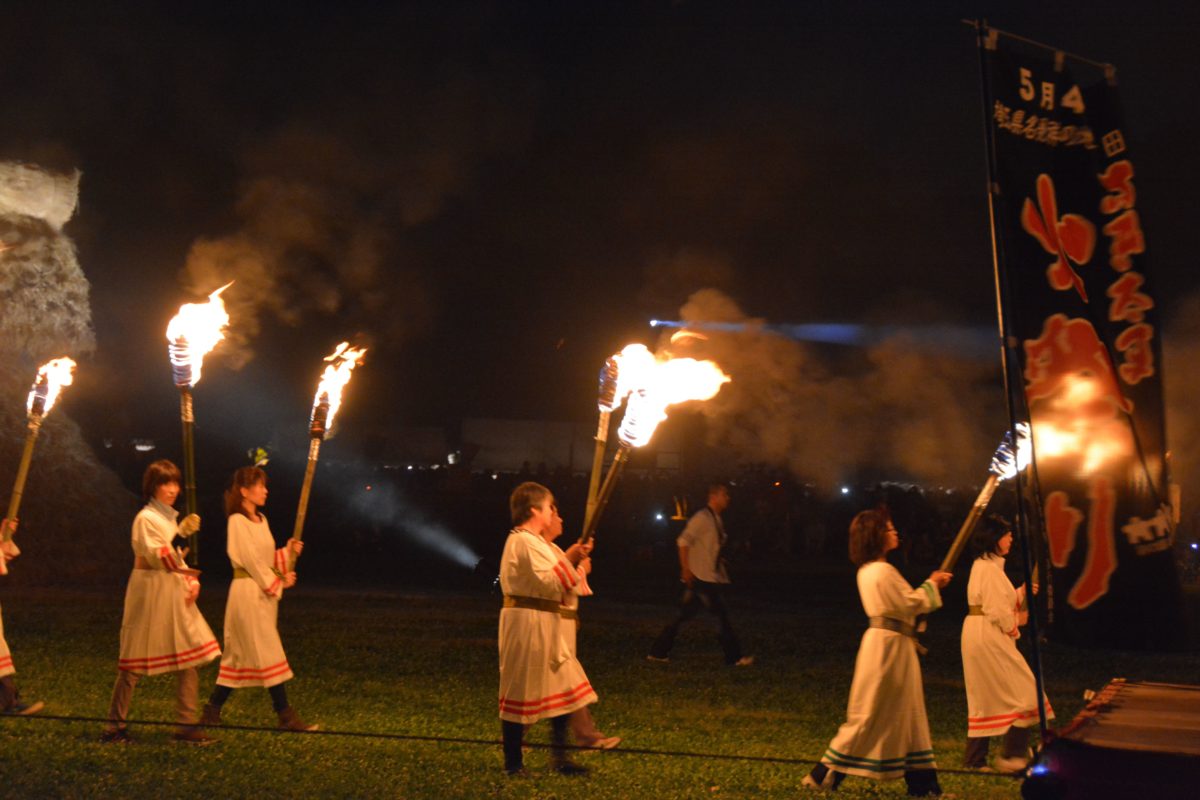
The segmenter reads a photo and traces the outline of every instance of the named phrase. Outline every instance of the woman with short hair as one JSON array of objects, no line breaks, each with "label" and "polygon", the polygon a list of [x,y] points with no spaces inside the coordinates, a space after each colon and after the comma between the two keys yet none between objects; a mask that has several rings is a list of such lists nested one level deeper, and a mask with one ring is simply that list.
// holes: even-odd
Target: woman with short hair
[{"label": "woman with short hair", "polygon": [[200,590],[199,571],[187,567],[184,559],[187,551],[174,547],[175,536],[188,536],[199,530],[201,520],[194,513],[177,522],[178,513],[173,506],[180,492],[181,474],[177,466],[165,459],[150,463],[143,476],[143,495],[148,503],[135,517],[130,538],[135,562],[127,587],[120,637],[118,676],[110,705],[109,724],[102,735],[103,742],[122,743],[132,741],[125,724],[134,689],[142,676],[170,673],[177,674],[177,741],[203,745],[214,741],[195,726],[199,680],[197,668],[220,656],[220,644],[195,605]]}]

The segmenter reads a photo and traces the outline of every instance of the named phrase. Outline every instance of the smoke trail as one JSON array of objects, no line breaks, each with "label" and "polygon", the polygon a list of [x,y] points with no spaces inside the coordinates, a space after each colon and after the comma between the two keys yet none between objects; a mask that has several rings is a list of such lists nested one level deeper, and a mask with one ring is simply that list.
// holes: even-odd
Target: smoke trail
[{"label": "smoke trail", "polygon": [[929,352],[898,335],[864,351],[860,360],[832,364],[813,346],[769,333],[763,321],[747,317],[732,299],[714,289],[695,292],[679,312],[683,321],[741,323],[742,330],[706,332],[705,355],[716,360],[734,379],[715,399],[699,406],[709,421],[708,431],[713,444],[725,447],[744,461],[786,464],[797,476],[831,483],[874,471],[894,477],[953,484],[984,474],[998,435],[1005,429],[998,365]]},{"label": "smoke trail", "polygon": [[410,503],[397,488],[388,483],[377,483],[356,491],[351,501],[352,510],[372,522],[381,526],[398,528],[411,540],[436,553],[468,569],[472,569],[481,559],[471,548],[462,542],[443,524],[434,519],[422,509]]}]

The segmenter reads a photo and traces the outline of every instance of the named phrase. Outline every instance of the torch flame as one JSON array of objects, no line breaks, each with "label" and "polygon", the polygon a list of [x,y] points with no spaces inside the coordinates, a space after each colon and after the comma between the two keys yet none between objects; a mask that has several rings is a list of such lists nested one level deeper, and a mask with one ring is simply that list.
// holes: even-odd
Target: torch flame
[{"label": "torch flame", "polygon": [[332,429],[335,416],[342,402],[342,392],[349,381],[353,370],[361,361],[366,352],[366,348],[351,348],[348,342],[341,342],[333,353],[324,359],[328,363],[325,369],[315,395],[313,409],[314,420],[322,403],[328,403],[328,409],[325,415],[325,426],[328,431]]},{"label": "torch flame", "polygon": [[1008,480],[1027,467],[1032,457],[1031,434],[1029,422],[1020,422],[1016,424],[1017,442],[1015,449],[1012,444],[1012,437],[1011,432],[1007,432],[993,457],[990,470],[1002,480]]},{"label": "torch flame", "polygon": [[176,386],[194,386],[200,381],[203,359],[224,337],[224,329],[229,325],[229,316],[219,295],[234,283],[231,281],[210,294],[207,303],[186,303],[181,306],[176,316],[171,319],[166,333]]},{"label": "torch flame", "polygon": [[73,383],[73,372],[77,364],[70,357],[61,357],[52,360],[41,366],[27,399],[27,411],[30,415],[43,416],[49,413],[56,401],[62,388]]},{"label": "torch flame", "polygon": [[[730,378],[715,362],[684,358],[676,358],[660,361],[652,357],[649,363],[639,357],[635,360],[637,372],[629,380],[637,379],[636,389],[629,395],[629,403],[618,434],[623,443],[632,447],[644,446],[649,441],[657,427],[667,416],[666,410],[669,406],[693,400],[711,399]],[[621,382],[626,381],[625,364],[622,363]]]}]

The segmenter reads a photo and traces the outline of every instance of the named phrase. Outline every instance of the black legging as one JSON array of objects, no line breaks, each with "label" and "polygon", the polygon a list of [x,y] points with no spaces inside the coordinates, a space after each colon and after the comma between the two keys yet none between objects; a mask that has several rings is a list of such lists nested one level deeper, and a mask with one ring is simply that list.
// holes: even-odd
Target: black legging
[{"label": "black legging", "polygon": [[[289,707],[284,683],[268,687],[274,711],[278,713]],[[208,702],[219,710],[233,692],[233,687],[216,685]]]}]

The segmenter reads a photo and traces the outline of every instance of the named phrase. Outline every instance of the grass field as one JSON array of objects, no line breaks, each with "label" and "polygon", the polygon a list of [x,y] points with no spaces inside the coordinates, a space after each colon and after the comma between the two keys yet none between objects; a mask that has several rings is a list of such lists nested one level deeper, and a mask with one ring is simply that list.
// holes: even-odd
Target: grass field
[{"label": "grass field", "polygon": [[[195,748],[171,742],[169,727],[131,726],[138,743],[131,746],[100,745],[100,723],[2,718],[0,797],[209,797],[588,798],[793,798],[809,765],[612,752],[581,755],[593,772],[577,779],[549,772],[546,751],[534,748],[526,757],[533,777],[509,780],[502,772],[499,745],[225,730],[212,747]],[[596,577],[600,596],[585,601],[579,655],[602,699],[593,712],[604,732],[624,737],[623,748],[797,759],[816,759],[842,720],[857,646],[864,623],[848,568],[795,568],[744,578],[730,605],[747,650],[759,658],[750,669],[724,668],[707,620],[684,630],[669,665],[649,664],[643,658],[650,641],[672,612],[670,579],[664,573],[624,578],[620,587]],[[485,594],[343,590],[299,587],[285,598],[279,623],[296,678],[288,688],[294,707],[327,730],[497,741],[496,597]],[[114,677],[122,595],[25,590],[2,597],[5,629],[26,695],[46,700],[48,715],[103,717]],[[1195,683],[1200,657],[1081,651],[1049,646],[1045,655],[1049,694],[1061,720],[1069,720],[1082,705],[1081,693],[1115,677]],[[957,639],[962,614],[951,594],[949,606],[931,619],[930,654],[923,658],[927,703],[937,759],[944,771],[961,765],[965,712]],[[942,787],[965,798],[1018,798],[1018,783],[995,776],[943,774]],[[134,697],[132,719],[171,720],[173,678],[144,680]],[[264,690],[238,691],[225,707],[224,721],[237,725],[273,725],[274,717]],[[904,784],[848,778],[839,797],[901,797]],[[224,596],[210,584],[199,604],[219,634]],[[211,690],[216,664],[202,669],[201,697]],[[532,729],[530,742],[547,742],[547,724]]]}]

